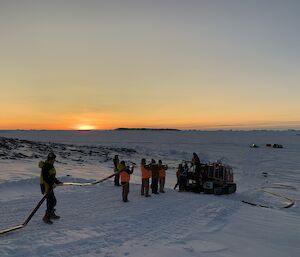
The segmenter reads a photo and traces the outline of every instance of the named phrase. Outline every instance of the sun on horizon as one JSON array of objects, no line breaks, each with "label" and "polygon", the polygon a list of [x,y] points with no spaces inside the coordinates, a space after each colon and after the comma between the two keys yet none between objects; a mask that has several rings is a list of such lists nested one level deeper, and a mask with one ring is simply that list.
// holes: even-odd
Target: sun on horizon
[{"label": "sun on horizon", "polygon": [[26,1],[26,5],[15,4],[23,1],[0,1],[0,29],[1,33],[0,68],[1,99],[0,104],[0,130],[26,129],[47,130],[109,130],[122,127],[136,128],[217,129],[300,129],[300,78],[298,73],[300,60],[300,33],[294,33],[299,30],[300,18],[300,1],[278,1],[272,5],[267,1],[168,1],[151,1],[112,1],[69,1],[73,4],[64,4],[57,0]]},{"label": "sun on horizon", "polygon": [[92,125],[78,125],[77,128],[79,130],[94,130],[96,127]]}]

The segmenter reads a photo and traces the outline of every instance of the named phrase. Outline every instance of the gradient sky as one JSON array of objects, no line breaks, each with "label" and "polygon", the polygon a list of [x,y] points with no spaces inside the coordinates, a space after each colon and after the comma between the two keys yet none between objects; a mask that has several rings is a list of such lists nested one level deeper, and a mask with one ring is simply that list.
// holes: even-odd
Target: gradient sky
[{"label": "gradient sky", "polygon": [[209,129],[232,128],[300,128],[300,1],[296,0],[151,0],[80,0],[0,0],[0,76],[1,96],[0,129],[73,129],[84,128],[109,129],[117,127],[163,127]]}]

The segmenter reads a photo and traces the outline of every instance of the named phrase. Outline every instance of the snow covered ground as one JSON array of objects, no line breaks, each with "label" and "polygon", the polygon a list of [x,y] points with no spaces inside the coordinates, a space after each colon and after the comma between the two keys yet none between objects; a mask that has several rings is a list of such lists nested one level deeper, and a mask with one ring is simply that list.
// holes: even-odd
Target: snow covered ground
[{"label": "snow covered ground", "polygon": [[[55,189],[58,202],[57,211],[62,217],[52,225],[46,225],[41,221],[46,206],[41,207],[26,228],[0,237],[0,256],[83,256],[133,256],[183,256],[246,257],[250,256],[295,257],[300,256],[300,209],[298,203],[300,199],[300,164],[299,160],[300,148],[300,137],[298,131],[259,131],[239,132],[227,131],[207,132],[185,131],[92,131],[88,132],[70,131],[0,131],[0,230],[22,223],[40,199],[38,160],[43,160],[51,148],[58,156],[56,166],[59,178],[64,181],[91,181],[103,178],[112,173],[112,158],[116,153],[124,160],[139,163],[141,158],[154,159],[161,159],[171,167],[167,173],[167,194],[154,195],[150,198],[144,198],[139,195],[140,185],[139,166],[135,169],[130,186],[129,203],[122,203],[121,198],[121,189],[113,186],[111,180],[95,186],[79,187],[72,186],[60,187]],[[175,182],[175,168],[182,160],[191,158],[192,152],[197,152],[203,162],[221,160],[233,167],[238,188],[236,194],[219,196],[178,192],[172,189]],[[297,202],[292,208],[281,208],[286,205],[287,200],[270,194],[273,193],[293,199]],[[256,207],[243,203],[243,200],[271,207],[267,208]],[[266,143],[283,145],[284,149],[266,147]],[[254,142],[260,148],[249,148]]]}]

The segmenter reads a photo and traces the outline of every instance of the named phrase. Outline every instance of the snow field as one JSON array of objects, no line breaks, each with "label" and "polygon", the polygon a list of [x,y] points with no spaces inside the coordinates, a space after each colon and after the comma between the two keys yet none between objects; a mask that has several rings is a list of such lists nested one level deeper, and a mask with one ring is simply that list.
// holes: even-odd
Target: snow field
[{"label": "snow field", "polygon": [[[18,137],[22,139],[71,144],[78,145],[86,158],[80,158],[81,152],[75,152],[68,156],[63,151],[63,147],[70,150],[67,146],[60,146],[56,149],[63,152],[56,165],[59,178],[64,181],[87,182],[103,178],[112,173],[112,158],[118,148],[121,159],[134,161],[138,164],[142,157],[160,159],[170,167],[167,173],[167,193],[147,198],[140,196],[140,173],[138,165],[131,179],[129,203],[122,203],[121,198],[121,188],[113,186],[112,180],[95,186],[81,187],[66,186],[55,189],[58,202],[57,211],[62,218],[50,226],[43,223],[41,219],[45,210],[44,204],[26,227],[0,238],[0,256],[46,256],[73,256],[88,257],[103,256],[107,257],[120,256],[140,257],[163,256],[248,257],[256,256],[269,257],[300,257],[300,210],[299,206],[300,166],[299,160],[300,148],[300,141],[293,131],[279,132],[140,132],[127,132],[97,131],[89,133],[38,131],[17,131],[13,132],[0,132],[0,136]],[[10,159],[0,160],[0,230],[23,222],[41,196],[39,186],[37,162],[41,159]],[[202,160],[209,161],[221,160],[233,167],[238,188],[236,194],[219,196],[177,192],[172,189],[176,180],[175,169],[181,160],[190,158],[192,152],[197,152]],[[100,157],[87,154],[95,145],[113,147]],[[288,209],[281,208],[286,204],[287,200],[262,191],[262,189],[296,200],[296,204]],[[284,149],[276,149],[265,147],[265,143],[276,143],[284,145]],[[28,144],[22,153],[32,157],[35,149]],[[262,208],[244,204],[243,200],[272,207]],[[259,144],[260,148],[248,148],[251,143]],[[19,156],[17,148],[11,156]],[[137,151],[120,150],[123,147]]]}]

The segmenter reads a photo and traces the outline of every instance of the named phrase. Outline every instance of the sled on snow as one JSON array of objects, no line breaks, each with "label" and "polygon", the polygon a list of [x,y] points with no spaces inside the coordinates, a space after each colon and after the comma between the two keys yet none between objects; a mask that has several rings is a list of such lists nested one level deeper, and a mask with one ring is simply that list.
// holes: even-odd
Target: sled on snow
[{"label": "sled on snow", "polygon": [[201,164],[200,169],[196,172],[193,166],[188,173],[188,185],[187,187],[188,191],[196,192],[196,193],[215,194],[215,195],[230,194],[236,192],[237,187],[234,181],[234,176],[232,168],[229,166],[218,162],[214,163],[208,164]]}]

